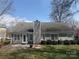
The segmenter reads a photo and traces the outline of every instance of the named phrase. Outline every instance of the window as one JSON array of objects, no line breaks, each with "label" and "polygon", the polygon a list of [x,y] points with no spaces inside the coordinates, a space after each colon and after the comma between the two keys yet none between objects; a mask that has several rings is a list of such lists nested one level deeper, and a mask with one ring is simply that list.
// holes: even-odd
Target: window
[{"label": "window", "polygon": [[59,39],[58,38],[58,34],[51,34],[52,41],[53,40]]},{"label": "window", "polygon": [[71,37],[73,36],[73,34],[69,34],[66,36]]},{"label": "window", "polygon": [[68,33],[60,33],[59,36],[62,37],[72,37],[73,34],[71,33],[72,34]]},{"label": "window", "polygon": [[24,38],[23,41],[26,42],[26,36],[24,34]]},{"label": "window", "polygon": [[50,34],[45,34],[45,37],[50,37]]},{"label": "window", "polygon": [[66,37],[68,35],[65,33],[60,33],[59,36],[62,37]]},{"label": "window", "polygon": [[17,35],[18,41],[20,38],[19,37],[21,36]]}]

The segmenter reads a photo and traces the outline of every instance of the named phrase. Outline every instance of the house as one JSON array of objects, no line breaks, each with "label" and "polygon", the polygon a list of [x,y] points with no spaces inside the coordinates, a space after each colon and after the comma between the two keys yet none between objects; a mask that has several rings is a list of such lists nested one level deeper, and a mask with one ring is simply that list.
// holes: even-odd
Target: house
[{"label": "house", "polygon": [[7,29],[5,28],[0,28],[0,41],[1,43],[1,39],[6,39],[6,35]]},{"label": "house", "polygon": [[5,41],[6,37],[7,29],[5,25],[1,24],[0,25],[0,42],[1,42],[3,38]]},{"label": "house", "polygon": [[[40,27],[37,31],[39,30],[38,34],[39,34],[38,36],[36,36],[38,40],[38,38],[40,34],[40,39],[39,38],[40,41],[45,40],[45,41],[48,40],[53,40],[57,41],[58,40],[63,40],[61,41],[66,40],[74,40],[74,31],[70,25],[69,27],[69,24],[62,23],[58,23],[46,22],[40,22]],[[26,44],[30,42],[33,42],[35,40],[34,36],[35,38],[34,30],[35,32],[34,22],[19,22],[16,24],[17,25],[9,29],[8,28],[6,33],[8,34],[6,36],[9,40],[10,38],[11,43],[13,43],[16,44],[14,43],[18,44],[22,43]]]}]

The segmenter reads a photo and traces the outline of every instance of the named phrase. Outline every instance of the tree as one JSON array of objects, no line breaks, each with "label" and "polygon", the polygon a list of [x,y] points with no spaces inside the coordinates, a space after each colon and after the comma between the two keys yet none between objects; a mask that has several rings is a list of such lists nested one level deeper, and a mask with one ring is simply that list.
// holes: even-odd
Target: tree
[{"label": "tree", "polygon": [[0,0],[0,16],[2,16],[4,14],[10,13],[11,9],[12,9],[13,1],[11,0]]},{"label": "tree", "polygon": [[79,1],[77,0],[52,0],[52,4],[51,2],[52,6],[52,11],[50,16],[53,21],[56,22],[65,22],[63,23],[71,22],[74,15],[75,14],[78,12],[79,12],[79,10],[77,10],[74,12],[72,12],[72,8],[75,4],[76,6],[76,3]]}]

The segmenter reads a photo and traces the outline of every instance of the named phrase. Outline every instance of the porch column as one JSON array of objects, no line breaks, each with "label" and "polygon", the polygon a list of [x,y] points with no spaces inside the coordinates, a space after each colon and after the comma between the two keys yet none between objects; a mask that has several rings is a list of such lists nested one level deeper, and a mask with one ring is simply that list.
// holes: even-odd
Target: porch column
[{"label": "porch column", "polygon": [[13,35],[9,34],[10,42],[11,45],[13,40],[12,37],[12,36]]},{"label": "porch column", "polygon": [[27,38],[28,40],[27,35],[27,33],[26,36],[26,43],[28,43]]},{"label": "porch column", "polygon": [[20,43],[22,43],[22,34],[20,34],[19,39],[20,39]]},{"label": "porch column", "polygon": [[22,35],[22,40],[21,40],[23,44],[23,33]]},{"label": "porch column", "polygon": [[14,41],[14,34],[11,34],[11,43],[15,42]]},{"label": "porch column", "polygon": [[27,33],[26,36],[26,43],[28,43],[27,38]]}]

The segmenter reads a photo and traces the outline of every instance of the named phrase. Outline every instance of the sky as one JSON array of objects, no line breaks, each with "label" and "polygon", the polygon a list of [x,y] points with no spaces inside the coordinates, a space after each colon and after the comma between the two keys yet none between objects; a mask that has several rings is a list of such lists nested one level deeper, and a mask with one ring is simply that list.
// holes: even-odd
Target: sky
[{"label": "sky", "polygon": [[[7,14],[1,16],[0,18],[2,18],[2,20],[0,22],[2,24],[7,24],[7,26],[10,26],[12,23],[14,27],[14,23],[15,25],[17,20],[17,22],[23,21],[28,22],[32,22],[36,20],[38,20],[42,22],[50,22],[51,21],[49,17],[51,10],[51,0],[13,0],[14,2],[14,12],[13,10],[12,14],[7,15]],[[75,14],[73,18],[76,20],[78,20],[79,23],[79,12],[76,14]],[[79,3],[77,3],[77,6],[73,8],[73,11],[79,10]]]},{"label": "sky", "polygon": [[[13,12],[13,16],[16,17],[24,18],[29,21],[33,21],[37,20],[44,21],[51,21],[49,17],[51,10],[51,0],[13,0],[14,2],[14,8],[15,10]],[[79,15],[79,13],[78,13],[74,16],[74,20],[75,19],[79,21],[79,17],[78,19]],[[79,2],[77,8],[79,11]],[[76,6],[75,8],[72,10],[76,10]]]},{"label": "sky", "polygon": [[50,1],[52,0],[14,0],[14,5],[15,9],[13,13],[14,17],[15,16],[23,17],[31,21],[37,20],[44,21],[50,21],[49,18],[49,17],[51,6]]}]

